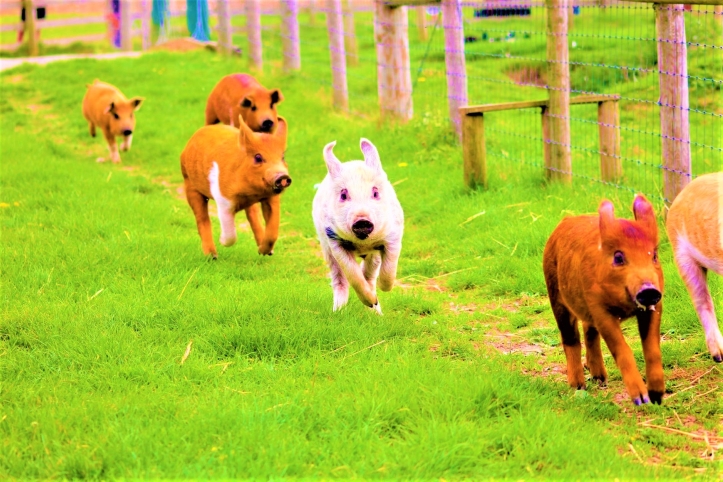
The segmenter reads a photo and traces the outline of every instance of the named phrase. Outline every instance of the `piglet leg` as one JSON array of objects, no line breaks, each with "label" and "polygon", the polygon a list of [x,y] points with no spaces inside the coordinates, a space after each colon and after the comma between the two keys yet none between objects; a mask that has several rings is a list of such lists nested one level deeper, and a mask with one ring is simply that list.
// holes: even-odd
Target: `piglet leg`
[{"label": "piglet leg", "polygon": [[642,403],[649,403],[650,400],[647,389],[640,374],[637,369],[634,357],[632,351],[625,341],[619,322],[615,319],[605,318],[607,319],[597,319],[596,326],[606,343],[614,358],[617,365],[621,371],[622,377],[628,393],[636,406]]},{"label": "piglet leg", "polygon": [[253,204],[245,209],[245,213],[248,221],[253,233],[257,247],[260,247],[263,241],[264,237],[264,228],[260,220],[261,212],[259,204]]},{"label": "piglet leg", "polygon": [[278,232],[280,221],[280,195],[276,195],[262,201],[261,203],[263,215],[266,223],[264,235],[262,242],[259,244],[258,253],[264,255],[272,255],[273,251],[274,245],[278,237]]},{"label": "piglet leg", "polygon": [[125,136],[122,144],[121,145],[121,149],[122,151],[126,151],[130,150],[132,142],[132,139],[133,135],[131,134],[132,135]]},{"label": "piglet leg", "polygon": [[665,387],[660,346],[660,323],[662,312],[662,304],[659,303],[655,311],[647,310],[638,312],[637,316],[639,332],[641,337],[646,366],[646,377],[649,397],[652,402],[660,405],[665,391]]},{"label": "piglet leg", "polygon": [[330,269],[331,284],[333,291],[333,311],[337,311],[347,304],[349,293],[349,284],[334,256],[326,249],[324,254]]},{"label": "piglet leg", "polygon": [[104,129],[104,136],[107,142],[110,155],[112,162],[117,163],[121,162],[121,161],[115,137],[110,131]]},{"label": "piglet leg", "polygon": [[390,291],[393,287],[396,277],[398,262],[401,251],[401,239],[394,237],[386,241],[387,242],[381,254],[381,267],[379,277],[379,286],[382,291]]},{"label": "piglet leg", "polygon": [[717,362],[723,361],[723,339],[717,321],[712,298],[707,283],[707,270],[699,264],[687,254],[676,249],[676,261],[681,275],[690,295],[696,311],[705,333],[706,343],[709,351],[714,360]]},{"label": "piglet leg", "polygon": [[330,246],[333,256],[347,280],[356,293],[360,300],[367,306],[373,309],[379,313],[381,312],[375,290],[370,286],[365,277],[361,267],[356,261],[353,254],[347,251],[337,244],[333,242]]}]

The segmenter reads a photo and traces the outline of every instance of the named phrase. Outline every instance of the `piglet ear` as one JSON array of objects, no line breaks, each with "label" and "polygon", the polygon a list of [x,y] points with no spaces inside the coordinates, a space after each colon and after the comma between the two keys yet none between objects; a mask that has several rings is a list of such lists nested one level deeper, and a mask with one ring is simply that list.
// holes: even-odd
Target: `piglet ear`
[{"label": "piglet ear", "polygon": [[279,103],[284,100],[284,98],[280,90],[277,89],[271,92],[271,101],[272,107],[274,103],[275,104]]},{"label": "piglet ear", "polygon": [[612,228],[614,221],[615,221],[614,206],[609,200],[604,200],[601,204],[598,211],[599,215],[599,226],[601,237],[604,240]]},{"label": "piglet ear", "polygon": [[642,225],[647,232],[654,237],[657,238],[658,234],[658,229],[654,210],[652,204],[642,194],[638,194],[633,203],[633,211],[635,219],[638,223]]},{"label": "piglet ear", "polygon": [[244,121],[242,116],[240,114],[238,118],[239,124],[239,146],[244,150],[254,138],[255,140],[254,133],[248,126]]},{"label": "piglet ear", "polygon": [[108,114],[109,113],[113,113],[115,110],[115,106],[114,102],[112,102],[104,109],[104,113]]},{"label": "piglet ear", "polygon": [[288,131],[288,125],[284,117],[278,116],[278,120],[273,135],[280,138],[283,142],[284,146],[286,146]]},{"label": "piglet ear", "polygon": [[332,178],[336,178],[340,175],[342,168],[342,164],[338,159],[333,152],[333,148],[335,147],[336,141],[333,141],[325,146],[323,150],[323,156],[329,173]]},{"label": "piglet ear", "polygon": [[145,98],[141,97],[132,97],[134,98],[130,99],[130,103],[133,107],[135,111],[139,110]]},{"label": "piglet ear", "polygon": [[383,172],[380,159],[379,154],[376,148],[372,143],[372,142],[365,138],[362,138],[360,142],[360,146],[364,157],[365,163],[368,167],[378,172]]}]

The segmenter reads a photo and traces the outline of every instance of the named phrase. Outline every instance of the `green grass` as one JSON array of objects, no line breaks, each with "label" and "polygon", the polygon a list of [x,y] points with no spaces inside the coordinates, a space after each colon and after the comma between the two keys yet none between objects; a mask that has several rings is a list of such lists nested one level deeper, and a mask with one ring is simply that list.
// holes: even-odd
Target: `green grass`
[{"label": "green grass", "polygon": [[[242,230],[236,247],[221,249],[217,262],[205,261],[191,211],[176,190],[180,183],[179,155],[190,135],[202,124],[206,97],[221,75],[245,69],[245,62],[202,52],[186,54],[153,53],[138,59],[64,62],[41,67],[25,66],[0,74],[0,160],[2,248],[2,316],[0,320],[0,477],[34,478],[201,477],[445,478],[578,479],[717,477],[722,468],[720,456],[706,457],[704,441],[638,423],[719,436],[723,410],[720,399],[721,371],[709,358],[701,328],[671,259],[670,246],[662,234],[661,255],[666,278],[663,355],[669,393],[662,406],[632,407],[611,357],[606,357],[611,379],[606,391],[592,387],[581,397],[566,386],[560,340],[545,295],[540,259],[545,241],[563,215],[595,211],[604,196],[614,200],[619,215],[629,216],[632,192],[577,178],[574,189],[544,184],[533,154],[528,165],[509,158],[492,169],[489,190],[469,192],[462,187],[461,150],[447,128],[443,95],[434,101],[421,90],[416,118],[407,125],[378,124],[372,88],[355,75],[352,107],[360,115],[331,112],[327,54],[302,43],[303,73],[285,76],[270,52],[262,84],[282,88],[286,100],[278,108],[291,125],[287,158],[294,184],[284,195],[281,234],[273,258],[258,257],[250,232]],[[359,158],[358,143],[362,135],[374,141],[405,210],[406,228],[397,288],[380,296],[384,317],[371,313],[352,295],[348,308],[332,314],[332,296],[310,216],[314,187],[326,174],[320,148],[335,139],[340,159]],[[133,147],[119,166],[94,162],[107,153],[103,140],[90,138],[79,108],[86,83],[97,77],[117,85],[127,95],[145,95]],[[642,350],[632,321],[625,330],[642,369]],[[715,300],[723,300],[723,281],[710,277]],[[489,95],[502,97],[508,89],[501,85]],[[373,44],[364,44],[363,54],[373,58]],[[180,363],[191,341],[190,356]]]}]

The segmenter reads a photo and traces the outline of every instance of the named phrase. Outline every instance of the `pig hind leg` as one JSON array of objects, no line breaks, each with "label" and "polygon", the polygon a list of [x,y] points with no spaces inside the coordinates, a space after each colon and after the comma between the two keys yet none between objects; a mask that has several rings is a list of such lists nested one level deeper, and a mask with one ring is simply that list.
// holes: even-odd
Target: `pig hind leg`
[{"label": "pig hind leg", "polygon": [[560,298],[556,277],[553,270],[545,270],[546,281],[551,307],[560,332],[567,363],[567,374],[568,384],[572,387],[578,389],[586,389],[583,365],[581,359],[581,347],[580,336],[576,318],[564,304]]},{"label": "pig hind leg", "polygon": [[186,182],[186,194],[188,202],[194,213],[196,220],[199,234],[202,241],[202,249],[205,255],[212,255],[215,259],[217,256],[216,248],[212,238],[211,224],[208,212],[208,198],[199,192],[192,189]]},{"label": "pig hind leg", "polygon": [[92,137],[96,137],[96,128],[92,121],[88,121],[89,127],[89,132],[91,136]]},{"label": "pig hind leg", "polygon": [[599,333],[595,327],[589,322],[583,321],[584,338],[586,349],[586,365],[593,379],[598,381],[600,386],[605,386],[607,381],[607,374],[604,363],[601,348],[601,338]]},{"label": "pig hind leg", "polygon": [[679,240],[675,250],[675,260],[683,280],[687,288],[705,333],[707,347],[711,355],[716,362],[723,362],[723,339],[717,321],[712,298],[707,285],[707,270],[688,254],[683,243]]}]

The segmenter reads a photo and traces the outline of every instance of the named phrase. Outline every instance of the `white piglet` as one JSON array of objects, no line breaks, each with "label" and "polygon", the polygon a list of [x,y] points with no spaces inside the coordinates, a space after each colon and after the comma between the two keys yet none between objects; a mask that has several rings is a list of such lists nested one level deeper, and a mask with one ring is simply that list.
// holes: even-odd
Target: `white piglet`
[{"label": "white piglet", "polygon": [[[382,314],[376,292],[377,278],[382,291],[390,291],[394,284],[401,249],[404,224],[404,214],[395,192],[382,167],[377,149],[369,140],[362,138],[360,144],[365,161],[351,161],[342,164],[333,153],[335,141],[326,145],[322,153],[329,172],[320,185],[313,201],[312,215],[324,256],[330,268],[331,285],[333,289],[333,311],[337,310],[347,304],[350,284],[363,304]],[[363,260],[357,263],[357,255]]]}]

